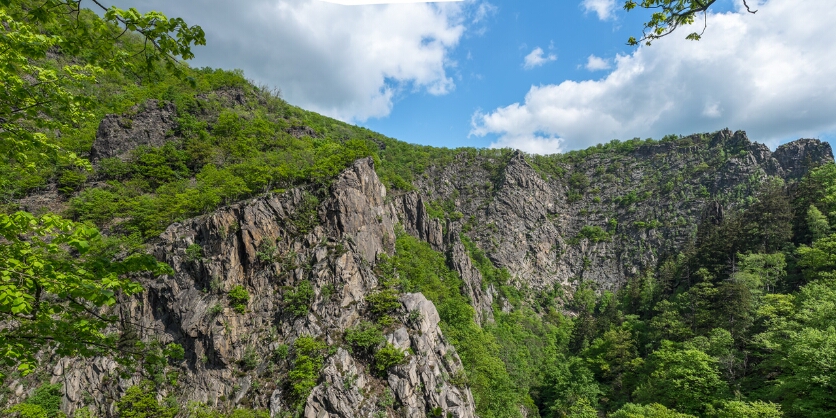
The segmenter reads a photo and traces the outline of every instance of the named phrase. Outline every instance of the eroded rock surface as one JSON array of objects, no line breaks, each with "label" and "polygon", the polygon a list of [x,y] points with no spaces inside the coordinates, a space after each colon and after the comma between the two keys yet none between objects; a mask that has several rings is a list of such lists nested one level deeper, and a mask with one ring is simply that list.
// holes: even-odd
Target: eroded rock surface
[{"label": "eroded rock surface", "polygon": [[[379,254],[393,255],[395,236],[394,225],[405,215],[385,200],[386,191],[376,175],[371,158],[360,160],[343,172],[334,183],[328,198],[316,207],[320,223],[309,230],[301,230],[296,221],[309,195],[300,189],[253,199],[168,227],[153,248],[155,257],[172,265],[175,275],[146,279],[143,283],[147,291],[137,298],[124,301],[120,307],[144,341],[157,340],[161,346],[176,342],[185,348],[186,358],[175,366],[179,373],[177,386],[160,396],[174,395],[180,402],[195,401],[226,410],[243,405],[269,409],[273,416],[281,416],[292,403],[282,379],[293,363],[275,353],[282,346],[292,347],[297,337],[312,336],[334,348],[325,355],[316,386],[304,403],[304,417],[366,417],[372,415],[423,417],[435,407],[452,417],[475,417],[471,391],[449,384],[450,377],[462,371],[462,363],[440,331],[438,313],[432,303],[419,294],[404,294],[396,323],[386,330],[388,340],[400,349],[411,352],[403,365],[395,366],[382,375],[370,373],[370,359],[352,354],[342,340],[345,330],[368,318],[365,297],[379,287],[373,267]],[[104,415],[114,412],[113,400],[142,378],[138,375],[125,379],[118,376],[116,364],[107,359],[76,361],[65,359],[55,368],[53,380],[62,382],[66,391],[64,410],[71,413],[79,404],[92,404]],[[308,282],[313,290],[308,311],[300,316],[290,312],[284,296]],[[243,309],[236,309],[227,294],[238,285],[246,289],[250,297]]]},{"label": "eroded rock surface", "polygon": [[136,106],[124,115],[107,115],[100,124],[91,150],[90,159],[94,162],[104,158],[119,157],[124,159],[130,151],[140,146],[149,146],[158,147],[164,145],[169,139],[176,125],[176,109],[174,104],[150,99],[143,104]]}]

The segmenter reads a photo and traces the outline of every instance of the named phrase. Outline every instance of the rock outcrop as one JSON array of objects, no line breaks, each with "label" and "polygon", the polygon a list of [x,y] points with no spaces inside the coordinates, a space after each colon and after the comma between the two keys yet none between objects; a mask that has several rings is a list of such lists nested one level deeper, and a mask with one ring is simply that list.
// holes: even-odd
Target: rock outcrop
[{"label": "rock outcrop", "polygon": [[[475,416],[473,399],[468,388],[452,385],[450,377],[462,373],[463,365],[439,329],[439,317],[434,305],[420,294],[401,295],[402,308],[396,312],[397,322],[387,330],[386,339],[409,354],[404,364],[393,366],[383,376],[371,373],[368,359],[351,353],[343,342],[344,332],[367,317],[365,297],[379,286],[373,267],[379,254],[393,255],[397,217],[408,218],[396,209],[420,210],[414,205],[386,203],[386,191],[376,175],[371,159],[360,160],[340,175],[333,184],[328,198],[318,206],[306,204],[312,196],[300,189],[259,197],[169,227],[152,249],[156,257],[174,267],[174,275],[143,280],[146,292],[121,304],[122,313],[144,341],[157,341],[161,347],[174,342],[186,348],[186,359],[173,366],[179,376],[177,386],[161,396],[173,396],[183,402],[196,401],[227,410],[239,404],[267,408],[278,417],[292,405],[286,385],[279,383],[293,364],[277,353],[303,335],[313,337],[334,348],[325,357],[315,388],[303,403],[305,418],[387,416],[426,417],[429,411],[441,409],[448,417],[467,418]],[[118,376],[118,365],[107,359],[97,359],[92,362],[64,359],[55,367],[53,381],[61,381],[66,391],[65,411],[70,412],[81,402],[94,404],[102,414],[113,413],[113,399],[140,379],[139,375],[125,379]],[[305,313],[292,312],[285,300],[288,293],[308,284],[312,290]],[[229,291],[240,286],[250,295],[244,306],[234,306]],[[313,210],[319,222],[310,229],[299,227],[303,210]]]},{"label": "rock outcrop", "polygon": [[124,159],[130,151],[140,146],[149,146],[158,147],[164,145],[171,136],[174,129],[177,125],[176,118],[176,109],[174,104],[151,99],[141,105],[137,105],[124,115],[107,115],[100,124],[90,154],[90,159],[94,162],[104,158],[118,157]]},{"label": "rock outcrop", "polygon": [[819,139],[799,139],[799,140],[780,145],[772,155],[779,162],[785,173],[785,176],[792,179],[797,179],[803,176],[812,167],[833,161],[833,156],[831,147],[829,143],[820,141]]},{"label": "rock outcrop", "polygon": [[[423,201],[447,202],[465,217],[451,221],[447,235],[454,238],[463,233],[482,249],[496,266],[508,269],[518,285],[536,289],[549,289],[556,285],[567,285],[588,280],[597,283],[600,289],[617,289],[630,277],[656,267],[662,256],[674,253],[693,238],[706,205],[715,201],[726,207],[735,206],[747,196],[753,196],[766,178],[778,178],[793,182],[816,165],[834,161],[829,144],[814,140],[801,139],[781,146],[773,153],[764,145],[749,140],[745,133],[722,130],[710,136],[698,135],[637,147],[631,151],[588,153],[577,160],[568,159],[559,165],[558,175],[537,170],[523,153],[516,152],[498,169],[493,154],[468,158],[464,153],[453,164],[432,167],[416,182]],[[445,251],[451,251],[454,267],[467,282],[477,282],[453,239],[446,243]],[[602,233],[590,238],[584,234],[594,230]],[[471,299],[480,304],[480,296],[474,294]],[[424,237],[420,227],[413,235]]]}]

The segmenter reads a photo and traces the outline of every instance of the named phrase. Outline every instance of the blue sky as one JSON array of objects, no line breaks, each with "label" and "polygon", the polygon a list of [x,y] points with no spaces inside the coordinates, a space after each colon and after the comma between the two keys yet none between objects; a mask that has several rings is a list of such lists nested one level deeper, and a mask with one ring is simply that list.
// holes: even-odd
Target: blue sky
[{"label": "blue sky", "polygon": [[685,41],[686,27],[649,47],[626,47],[626,38],[639,34],[647,12],[621,10],[622,0],[468,0],[456,3],[344,6],[317,0],[254,0],[236,3],[225,0],[113,0],[118,7],[134,6],[143,11],[154,9],[204,27],[209,45],[197,49],[192,65],[243,69],[246,76],[261,84],[279,88],[290,103],[366,127],[403,141],[438,146],[509,146],[530,152],[549,153],[581,148],[616,138],[624,139],[710,131],[725,128],[746,130],[752,139],[774,146],[801,137],[833,139],[836,132],[836,42],[836,11],[830,0],[749,0],[760,11],[754,16],[741,11],[742,0],[719,0],[708,18],[708,26],[702,42]]},{"label": "blue sky", "polygon": [[[478,110],[485,111],[519,101],[532,85],[557,83],[567,80],[597,79],[605,75],[606,71],[591,71],[585,68],[589,56],[608,57],[631,52],[636,48],[625,46],[628,37],[640,33],[642,13],[618,13],[618,19],[600,20],[595,12],[587,11],[579,1],[541,1],[495,0],[490,3],[495,8],[479,27],[464,36],[458,47],[451,52],[450,60],[456,64],[449,70],[456,82],[456,89],[445,96],[437,96],[424,92],[402,94],[397,99],[391,114],[387,117],[368,120],[359,124],[408,142],[439,146],[465,146],[488,147],[496,135],[485,137],[470,136],[472,114]],[[530,69],[524,68],[524,58],[537,48],[542,48],[544,57],[551,55],[557,58]]]}]

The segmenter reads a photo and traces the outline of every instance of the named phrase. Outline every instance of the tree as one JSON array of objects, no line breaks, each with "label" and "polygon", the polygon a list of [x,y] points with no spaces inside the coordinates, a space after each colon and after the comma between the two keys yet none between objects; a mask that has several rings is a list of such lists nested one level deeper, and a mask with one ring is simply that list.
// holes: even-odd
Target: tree
[{"label": "tree", "polygon": [[831,416],[836,404],[836,329],[833,325],[836,321],[836,286],[831,279],[815,280],[802,287],[794,299],[770,301],[761,311],[766,320],[765,331],[754,338],[755,343],[766,353],[766,359],[760,367],[769,372],[769,380],[775,399],[782,403],[786,411],[794,416],[815,417]]},{"label": "tree", "polygon": [[[92,117],[88,109],[91,99],[83,94],[84,86],[94,83],[98,74],[113,69],[151,76],[161,65],[172,71],[186,74],[178,58],[192,59],[191,45],[205,44],[203,30],[196,26],[188,27],[182,19],[169,19],[157,11],[140,15],[135,9],[106,8],[103,20],[82,8],[82,0],[0,1],[0,79],[4,87],[0,91],[0,161],[24,170],[33,168],[36,162],[51,159],[86,169],[90,163],[63,150],[55,139],[55,133],[76,126]],[[106,310],[121,296],[141,292],[141,285],[127,278],[129,273],[146,272],[160,274],[170,270],[149,256],[138,253],[139,248],[125,248],[115,241],[102,238],[96,229],[49,214],[37,217],[26,212],[0,213],[0,338],[0,350],[5,366],[16,366],[22,375],[34,370],[36,353],[48,347],[57,355],[88,356],[111,353],[119,349],[119,335],[105,333],[107,327],[115,323],[117,317]],[[47,52],[73,58],[71,65],[48,59]],[[115,260],[118,253],[136,254]],[[104,8],[97,0],[92,0],[93,5]]]},{"label": "tree", "polygon": [[173,418],[178,412],[178,408],[165,405],[161,405],[157,399],[157,392],[152,381],[144,381],[137,385],[133,386],[128,389],[125,394],[116,404],[119,418]]},{"label": "tree", "polygon": [[728,388],[725,382],[721,378],[717,366],[717,360],[704,352],[693,348],[678,349],[673,343],[665,341],[661,348],[650,355],[647,361],[649,372],[647,378],[634,393],[635,399],[640,402],[657,402],[667,407],[694,414],[701,414],[710,403],[724,396]]},{"label": "tree", "polygon": [[[706,22],[700,33],[693,32],[685,37],[691,40],[700,40],[707,24],[707,10],[718,0],[637,0],[625,0],[624,9],[629,12],[637,7],[654,10],[649,21],[645,22],[642,37],[638,40],[634,37],[628,38],[628,45],[634,46],[644,42],[648,46],[654,41],[670,34],[680,26],[693,24],[701,13]],[[748,12],[754,14],[758,10],[752,10],[746,0],[742,1]]]},{"label": "tree", "polygon": [[806,219],[808,228],[812,236],[812,240],[817,240],[829,235],[830,227],[827,217],[823,215],[815,205],[811,204],[808,209]]},{"label": "tree", "polygon": [[630,402],[614,413],[609,415],[610,418],[695,418],[694,416],[677,412],[657,403],[646,405],[640,405],[631,403]]}]

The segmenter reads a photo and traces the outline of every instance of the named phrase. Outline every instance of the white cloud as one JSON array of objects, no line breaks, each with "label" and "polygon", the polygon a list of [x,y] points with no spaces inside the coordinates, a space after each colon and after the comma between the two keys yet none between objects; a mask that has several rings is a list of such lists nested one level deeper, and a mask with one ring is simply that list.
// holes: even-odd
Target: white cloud
[{"label": "white cloud", "polygon": [[525,69],[532,69],[539,66],[543,65],[548,62],[555,61],[557,58],[556,54],[550,53],[546,55],[543,49],[537,46],[532,52],[525,56],[523,65]]},{"label": "white cloud", "polygon": [[611,68],[611,65],[609,60],[595,56],[596,55],[590,55],[587,60],[585,68],[591,71],[605,70]]},{"label": "white cloud", "polygon": [[497,144],[514,144],[514,138],[529,138],[516,147],[532,147],[530,138],[538,138],[546,144],[562,137],[564,149],[578,149],[615,138],[659,137],[672,133],[683,134],[712,131],[726,127],[746,130],[753,140],[774,144],[781,140],[836,133],[836,84],[832,79],[836,71],[836,28],[831,23],[836,20],[836,10],[830,0],[808,0],[801,6],[794,0],[772,0],[759,6],[757,15],[742,13],[713,14],[708,17],[708,28],[700,42],[684,40],[689,28],[685,27],[648,47],[641,47],[628,56],[616,56],[613,70],[601,80],[565,81],[556,85],[531,86],[522,104],[517,103],[486,113],[477,112],[473,118],[471,135],[497,135]]},{"label": "white cloud", "polygon": [[583,0],[581,5],[587,13],[592,12],[597,13],[599,20],[608,20],[614,17],[616,6],[615,0]]},{"label": "white cloud", "polygon": [[[190,24],[201,25],[206,32],[208,46],[196,48],[196,58],[191,65],[243,69],[247,77],[280,89],[284,98],[295,105],[345,120],[358,121],[389,115],[398,92],[425,91],[434,95],[443,95],[456,88],[453,79],[448,75],[449,55],[464,33],[465,3],[421,3],[354,7],[332,4],[316,0],[253,0],[245,2],[233,2],[226,0],[147,0],[139,3],[143,10],[159,10],[170,16],[182,17]],[[136,0],[115,0],[116,6],[135,5]]]},{"label": "white cloud", "polygon": [[486,1],[480,3],[473,14],[472,23],[474,24],[478,23],[495,14],[499,10],[496,6]]},{"label": "white cloud", "polygon": [[419,3],[440,2],[460,2],[465,0],[319,0],[327,2],[344,5],[362,5],[385,4]]}]

